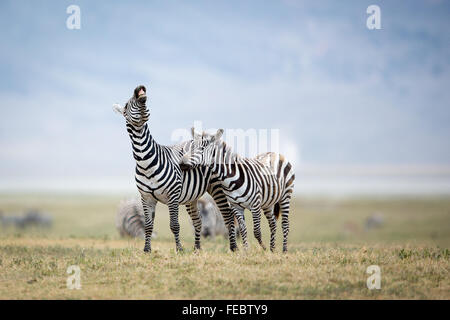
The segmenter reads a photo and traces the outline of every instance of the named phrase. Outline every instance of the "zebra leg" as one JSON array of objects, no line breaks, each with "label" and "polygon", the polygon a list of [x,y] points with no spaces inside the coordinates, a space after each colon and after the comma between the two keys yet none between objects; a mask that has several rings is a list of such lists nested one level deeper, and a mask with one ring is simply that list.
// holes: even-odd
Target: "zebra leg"
[{"label": "zebra leg", "polygon": [[283,252],[287,252],[287,248],[289,229],[289,222],[288,215],[289,217],[290,204],[291,194],[289,193],[285,195],[285,196],[279,204],[280,204],[280,209],[282,220],[283,240]]},{"label": "zebra leg", "polygon": [[276,230],[276,221],[275,217],[273,213],[273,207],[269,208],[267,208],[263,210],[264,214],[268,220],[271,234],[270,243],[270,250],[273,252],[275,250]]},{"label": "zebra leg", "polygon": [[174,236],[176,244],[176,248],[177,252],[179,252],[183,251],[183,248],[180,241],[179,235],[180,227],[178,219],[179,205],[178,201],[171,201],[168,205],[169,209],[170,219],[170,228]]},{"label": "zebra leg", "polygon": [[226,226],[228,230],[228,233],[230,245],[230,250],[233,252],[237,251],[238,247],[237,248],[236,238],[236,234],[234,220],[234,216],[230,213],[227,217],[226,219],[224,216],[224,221]]},{"label": "zebra leg", "polygon": [[197,205],[197,201],[194,201],[186,205],[187,210],[192,220],[195,232],[195,239],[194,250],[200,250],[201,248],[200,241],[200,237],[202,225],[202,222]]},{"label": "zebra leg", "polygon": [[213,198],[221,213],[223,217],[226,228],[227,227],[229,239],[230,246],[230,250],[234,252],[237,250],[236,237],[234,221],[234,215],[231,210],[230,206],[226,197],[221,188],[211,188],[207,191]]},{"label": "zebra leg", "polygon": [[152,201],[148,201],[141,197],[144,213],[144,220],[145,239],[144,252],[151,252],[151,241],[153,230],[154,223],[155,211],[156,202]]},{"label": "zebra leg", "polygon": [[223,216],[225,225],[228,231],[228,234],[230,246],[230,250],[233,252],[237,251],[238,247],[237,248],[236,237],[236,232],[234,220],[235,215],[233,209],[229,207],[229,205],[228,204],[226,209],[219,208]]},{"label": "zebra leg", "polygon": [[233,214],[236,218],[239,225],[239,228],[241,235],[243,243],[244,249],[248,249],[247,229],[246,228],[244,214],[244,209],[239,209],[232,207],[232,212],[235,214]]},{"label": "zebra leg", "polygon": [[266,250],[266,248],[262,241],[261,230],[260,225],[261,217],[261,213],[260,215],[261,209],[258,207],[251,209],[253,220],[254,235],[257,240],[262,248],[264,249],[262,250]]}]

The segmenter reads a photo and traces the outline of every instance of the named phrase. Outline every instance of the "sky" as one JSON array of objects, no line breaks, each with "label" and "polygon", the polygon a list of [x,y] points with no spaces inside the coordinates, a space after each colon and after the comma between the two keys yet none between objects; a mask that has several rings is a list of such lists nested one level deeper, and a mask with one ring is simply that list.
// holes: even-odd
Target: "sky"
[{"label": "sky", "polygon": [[[201,122],[204,128],[279,130],[279,150],[287,156],[307,183],[299,188],[305,191],[323,178],[340,177],[370,176],[378,179],[407,172],[427,179],[423,190],[450,190],[450,31],[450,2],[436,0],[406,1],[247,1],[0,1],[0,190],[25,189],[37,190],[70,188],[80,190],[117,188],[121,190],[135,190],[133,179],[134,163],[123,117],[112,112],[112,103],[125,103],[137,85],[144,84],[148,88],[151,133],[160,144],[172,145],[177,132],[190,130],[196,120]],[[369,30],[366,25],[368,5],[377,4],[381,11],[381,30]],[[66,28],[67,6],[79,5],[81,12],[81,28],[72,30]],[[327,180],[316,187],[341,188]],[[409,185],[404,180],[396,188]],[[309,183],[313,175],[319,179]]]}]

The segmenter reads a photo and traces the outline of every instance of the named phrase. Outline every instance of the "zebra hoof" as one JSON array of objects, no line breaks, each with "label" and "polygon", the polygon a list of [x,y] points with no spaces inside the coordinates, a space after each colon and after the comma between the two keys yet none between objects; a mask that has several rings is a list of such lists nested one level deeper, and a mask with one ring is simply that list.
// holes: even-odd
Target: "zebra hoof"
[{"label": "zebra hoof", "polygon": [[176,253],[183,253],[184,252],[184,248],[182,247],[177,247],[176,251],[178,252]]},{"label": "zebra hoof", "polygon": [[236,246],[231,246],[230,249],[232,252],[237,252],[238,251],[238,247]]},{"label": "zebra hoof", "polygon": [[144,253],[151,253],[151,248],[144,248],[143,252],[144,250]]}]

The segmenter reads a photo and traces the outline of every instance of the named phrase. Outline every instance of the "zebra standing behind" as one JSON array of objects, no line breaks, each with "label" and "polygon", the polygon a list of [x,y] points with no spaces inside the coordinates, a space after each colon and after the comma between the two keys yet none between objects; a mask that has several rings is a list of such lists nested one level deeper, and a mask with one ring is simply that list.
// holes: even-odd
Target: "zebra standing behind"
[{"label": "zebra standing behind", "polygon": [[223,133],[223,129],[219,129],[215,135],[205,133],[197,135],[192,127],[192,150],[184,154],[181,162],[182,168],[212,167],[213,180],[219,181],[230,204],[238,212],[237,216],[244,244],[247,247],[246,231],[243,219],[244,208],[250,209],[253,217],[254,234],[260,245],[265,248],[262,242],[260,228],[261,211],[262,209],[269,223],[271,233],[270,246],[271,251],[275,250],[276,220],[281,212],[283,235],[283,252],[287,252],[287,241],[289,230],[289,224],[288,217],[291,197],[294,185],[295,175],[292,165],[282,155],[271,152],[261,154],[254,158],[244,158],[235,153],[220,139]]},{"label": "zebra standing behind", "polygon": [[183,250],[179,237],[179,231],[180,227],[178,219],[179,205],[184,203],[195,227],[195,240],[194,249],[200,249],[201,219],[198,212],[197,201],[206,191],[211,194],[220,209],[229,232],[230,248],[233,252],[236,248],[236,244],[231,210],[224,194],[219,184],[210,184],[211,170],[205,167],[181,172],[179,163],[183,154],[191,146],[190,142],[186,142],[173,146],[167,146],[159,145],[150,134],[147,122],[149,118],[149,111],[146,104],[147,100],[146,88],[142,85],[135,88],[132,96],[123,108],[117,104],[113,105],[114,110],[123,115],[126,121],[126,126],[132,145],[133,155],[136,161],[135,178],[136,184],[141,196],[145,220],[145,241],[144,252],[150,252],[155,213],[155,206],[158,201],[168,205],[170,217],[170,229],[174,235],[177,251]]},{"label": "zebra standing behind", "polygon": [[198,200],[198,207],[202,221],[202,226],[201,235],[206,238],[210,237],[214,239],[218,235],[222,235],[226,237],[228,235],[228,231],[226,227],[219,209],[212,198],[206,195]]},{"label": "zebra standing behind", "polygon": [[[124,200],[120,202],[116,218],[116,227],[121,237],[145,238],[145,220],[144,213],[141,201],[135,198],[129,198],[131,199]],[[152,238],[156,238],[156,232],[152,232]]]}]

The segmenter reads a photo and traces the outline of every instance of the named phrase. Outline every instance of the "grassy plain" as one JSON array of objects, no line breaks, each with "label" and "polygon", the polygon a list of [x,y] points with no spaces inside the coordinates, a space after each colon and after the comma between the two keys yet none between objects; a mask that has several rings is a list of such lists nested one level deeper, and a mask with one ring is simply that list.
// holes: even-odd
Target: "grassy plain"
[{"label": "grassy plain", "polygon": [[[158,205],[155,226],[158,236],[152,243],[152,254],[143,254],[143,240],[121,239],[115,229],[114,223],[117,206],[121,198],[113,196],[23,195],[0,195],[0,209],[6,215],[32,208],[37,208],[52,215],[55,221],[51,229],[0,229],[0,299],[450,299],[450,197],[424,198],[417,197],[387,198],[308,198],[296,196],[291,213],[291,229],[288,255],[281,253],[281,229],[279,223],[276,254],[260,250],[250,231],[251,249],[230,254],[227,241],[220,236],[213,240],[202,240],[202,252],[193,252],[193,238],[188,215],[183,207],[180,213],[181,235],[186,251],[181,254],[175,253],[173,237],[170,231],[167,206]],[[381,269],[381,290],[368,290],[366,267],[377,264]],[[71,265],[78,265],[81,270],[81,290],[69,290],[66,285],[67,269]],[[365,219],[374,214],[383,217],[382,227],[365,230]],[[268,227],[264,221],[264,241],[268,243]],[[248,229],[252,229],[251,218],[247,215]]]}]

